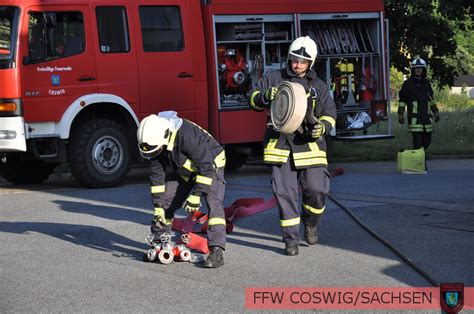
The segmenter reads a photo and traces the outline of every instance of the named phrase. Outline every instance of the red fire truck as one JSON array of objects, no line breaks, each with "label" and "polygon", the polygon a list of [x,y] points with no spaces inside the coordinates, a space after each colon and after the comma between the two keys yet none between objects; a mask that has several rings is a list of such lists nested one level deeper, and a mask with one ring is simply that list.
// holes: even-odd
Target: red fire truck
[{"label": "red fire truck", "polygon": [[267,114],[250,111],[246,94],[265,72],[285,67],[288,47],[295,38],[304,35],[312,37],[318,44],[317,73],[326,83],[338,107],[337,129],[332,136],[344,139],[369,139],[390,137],[388,112],[388,51],[387,28],[382,0],[275,0],[166,0],[2,0],[0,7],[0,172],[6,180],[17,184],[43,182],[59,163],[67,162],[74,177],[88,187],[109,187],[122,183],[132,163],[139,160],[135,136],[138,123],[144,116],[164,110],[172,110],[208,129],[219,142],[225,145],[230,163],[243,162],[241,147],[249,149],[262,141]]}]

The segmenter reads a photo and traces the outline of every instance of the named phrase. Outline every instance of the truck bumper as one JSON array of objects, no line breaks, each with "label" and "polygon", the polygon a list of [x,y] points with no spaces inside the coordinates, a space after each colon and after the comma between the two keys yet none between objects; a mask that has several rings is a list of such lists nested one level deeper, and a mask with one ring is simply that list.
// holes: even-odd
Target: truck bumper
[{"label": "truck bumper", "polygon": [[26,152],[26,145],[25,126],[24,122],[23,117],[0,117],[0,152]]}]

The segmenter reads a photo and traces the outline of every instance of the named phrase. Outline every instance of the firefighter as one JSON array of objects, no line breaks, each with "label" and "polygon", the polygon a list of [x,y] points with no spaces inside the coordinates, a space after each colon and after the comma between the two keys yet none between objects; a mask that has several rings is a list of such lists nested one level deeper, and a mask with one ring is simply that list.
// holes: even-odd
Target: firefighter
[{"label": "firefighter", "polygon": [[200,209],[202,199],[206,202],[209,216],[207,233],[210,253],[202,266],[208,268],[217,268],[224,264],[223,252],[225,248],[226,238],[226,224],[223,203],[225,188],[224,172],[225,160],[225,153],[223,147],[206,131],[192,122],[178,117],[175,111],[165,111],[157,115],[153,114],[144,118],[139,125],[137,136],[140,154],[151,161],[150,181],[151,185],[151,195],[154,208],[154,217],[151,223],[151,233],[155,242],[159,242],[160,235],[164,233],[171,233],[172,221],[176,210],[183,206],[187,212],[192,212]]},{"label": "firefighter", "polygon": [[408,132],[412,133],[413,141],[413,149],[419,149],[423,147],[425,150],[430,146],[431,142],[433,128],[432,121],[439,122],[439,111],[434,101],[432,88],[426,77],[427,64],[424,60],[418,57],[411,62],[411,76],[403,84],[399,93],[398,118],[400,124],[404,124],[405,120],[405,106],[407,110],[407,116]]},{"label": "firefighter", "polygon": [[[328,91],[328,87],[316,76],[316,72],[312,70],[317,54],[317,48],[315,43],[309,36],[298,38],[292,42],[289,48],[287,65],[284,69],[272,71],[265,74],[249,94],[250,105],[254,110],[259,111],[269,108],[278,91],[278,85],[284,81],[296,82],[302,84],[307,92],[307,113],[302,125],[299,129],[292,134],[286,134],[275,131],[268,123],[265,135],[264,162],[272,167],[272,188],[278,204],[283,243],[285,243],[285,254],[291,256],[297,255],[300,238],[300,220],[304,226],[304,238],[309,245],[315,245],[318,240],[318,226],[325,209],[326,201],[329,191],[329,181],[330,177],[327,168],[326,145],[325,137],[335,125],[336,113],[336,107]],[[299,185],[302,189],[302,207],[300,212],[299,205]]]}]

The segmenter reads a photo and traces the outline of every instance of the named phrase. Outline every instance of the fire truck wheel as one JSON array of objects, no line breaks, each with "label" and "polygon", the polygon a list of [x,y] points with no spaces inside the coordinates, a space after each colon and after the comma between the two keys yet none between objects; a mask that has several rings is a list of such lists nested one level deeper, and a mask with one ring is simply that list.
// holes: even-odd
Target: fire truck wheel
[{"label": "fire truck wheel", "polygon": [[14,184],[34,184],[41,183],[47,179],[51,175],[58,164],[54,163],[54,164],[49,163],[39,160],[22,160],[19,155],[15,154],[7,155],[7,158],[5,162],[0,161],[0,175],[4,177],[8,181]]},{"label": "fire truck wheel", "polygon": [[76,180],[87,187],[98,188],[117,186],[124,181],[130,169],[131,164],[128,144],[125,131],[117,122],[106,119],[94,119],[81,124],[72,131],[70,138],[68,150],[68,160],[72,174]]}]

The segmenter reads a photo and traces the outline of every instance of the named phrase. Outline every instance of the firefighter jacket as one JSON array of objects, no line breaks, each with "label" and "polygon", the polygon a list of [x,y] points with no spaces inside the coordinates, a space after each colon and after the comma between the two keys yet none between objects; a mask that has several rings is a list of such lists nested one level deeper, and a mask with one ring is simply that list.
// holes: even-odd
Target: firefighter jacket
[{"label": "firefighter jacket", "polygon": [[194,180],[194,185],[191,194],[199,196],[208,193],[213,181],[216,180],[217,171],[221,168],[225,166],[225,152],[222,146],[206,131],[199,126],[187,120],[183,119],[182,125],[177,129],[171,132],[170,138],[165,150],[157,157],[151,160],[151,172],[150,176],[152,200],[155,208],[162,208],[164,202],[163,198],[166,186],[166,181],[171,178],[181,178],[187,181]]},{"label": "firefighter jacket", "polygon": [[404,82],[399,93],[399,99],[398,114],[405,114],[405,106],[407,110],[407,116],[408,132],[432,132],[433,128],[432,125],[433,117],[429,112],[429,108],[434,113],[438,113],[438,109],[433,100],[433,91],[429,82],[424,78],[417,78],[412,76]]},{"label": "firefighter jacket", "polygon": [[[264,94],[268,88],[277,87],[281,82],[286,81],[301,83],[307,92],[308,104],[307,112],[302,126],[292,134],[286,134],[275,131],[272,127],[271,123],[267,123],[267,128],[265,133],[264,162],[268,164],[285,164],[291,156],[297,169],[302,169],[320,166],[327,166],[326,145],[325,137],[335,125],[336,115],[336,107],[334,102],[330,96],[327,87],[322,80],[318,78],[313,70],[308,71],[304,77],[298,77],[288,66],[285,69],[269,72],[259,81],[254,89],[249,93],[250,101],[250,105],[255,111],[261,111],[271,105],[265,101]],[[317,140],[313,139],[310,134],[311,129],[314,124],[313,117],[317,118],[323,123],[325,131],[322,137]]]}]

